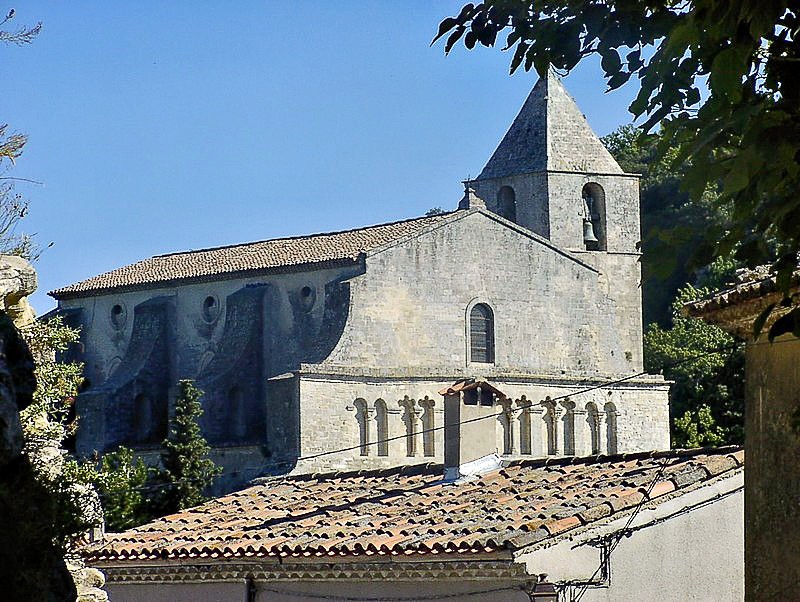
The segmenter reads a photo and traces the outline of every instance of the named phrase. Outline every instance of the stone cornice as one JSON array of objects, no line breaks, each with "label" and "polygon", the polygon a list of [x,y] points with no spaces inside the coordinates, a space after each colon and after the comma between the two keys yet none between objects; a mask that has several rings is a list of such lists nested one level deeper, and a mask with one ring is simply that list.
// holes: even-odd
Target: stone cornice
[{"label": "stone cornice", "polygon": [[[301,364],[300,370],[295,373],[303,379],[316,380],[331,380],[365,382],[386,381],[394,380],[439,383],[452,383],[463,378],[477,376],[468,370],[456,371],[449,369],[394,368],[388,369],[361,367],[339,367],[320,364]],[[616,384],[611,384],[629,375],[604,375],[584,373],[544,374],[499,371],[489,374],[482,374],[480,378],[499,383],[566,387],[609,386],[634,389],[644,387],[649,389],[660,386],[668,389],[669,383],[660,375],[641,375]]]},{"label": "stone cornice", "polygon": [[531,579],[524,566],[509,559],[412,561],[300,562],[285,562],[263,561],[245,562],[213,561],[207,562],[187,561],[153,563],[128,561],[118,562],[97,562],[92,564],[105,572],[108,583],[154,583],[235,582],[250,578],[259,581],[282,582],[313,581],[377,581],[381,580],[404,581],[500,581],[524,582]]}]

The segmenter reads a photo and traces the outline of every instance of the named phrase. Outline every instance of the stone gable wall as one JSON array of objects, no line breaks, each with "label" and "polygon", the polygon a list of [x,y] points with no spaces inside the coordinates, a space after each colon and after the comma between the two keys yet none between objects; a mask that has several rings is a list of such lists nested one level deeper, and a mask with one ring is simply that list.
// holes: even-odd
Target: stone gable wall
[{"label": "stone gable wall", "polygon": [[[367,273],[351,280],[351,312],[340,342],[322,365],[396,368],[467,367],[489,375],[495,370],[541,373],[578,370],[590,373],[626,374],[636,370],[641,347],[641,334],[631,339],[629,329],[619,332],[619,325],[629,320],[635,325],[640,324],[639,309],[617,295],[617,288],[599,286],[603,277],[589,267],[477,211],[457,221],[367,258]],[[488,303],[494,314],[496,364],[469,365],[467,354],[467,311],[474,302]]]}]

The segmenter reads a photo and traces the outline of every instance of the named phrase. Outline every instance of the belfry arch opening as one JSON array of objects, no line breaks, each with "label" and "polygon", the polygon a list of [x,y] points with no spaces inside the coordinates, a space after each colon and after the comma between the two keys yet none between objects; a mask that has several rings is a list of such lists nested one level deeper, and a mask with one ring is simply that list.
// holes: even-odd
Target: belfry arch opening
[{"label": "belfry arch opening", "polygon": [[586,250],[593,251],[607,251],[606,212],[606,201],[604,189],[597,183],[591,182],[584,185],[582,190],[583,238]]},{"label": "belfry arch opening", "polygon": [[497,193],[497,213],[508,220],[516,223],[517,219],[517,214],[516,195],[514,189],[509,186],[502,186]]}]

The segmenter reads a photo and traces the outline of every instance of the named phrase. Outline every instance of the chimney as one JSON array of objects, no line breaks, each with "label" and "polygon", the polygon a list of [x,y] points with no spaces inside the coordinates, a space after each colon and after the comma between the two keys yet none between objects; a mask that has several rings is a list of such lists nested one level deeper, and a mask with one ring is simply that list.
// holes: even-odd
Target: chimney
[{"label": "chimney", "polygon": [[496,454],[496,403],[507,396],[485,381],[465,379],[440,392],[444,397],[444,481],[453,481],[463,476],[479,474],[499,467],[499,458]]}]

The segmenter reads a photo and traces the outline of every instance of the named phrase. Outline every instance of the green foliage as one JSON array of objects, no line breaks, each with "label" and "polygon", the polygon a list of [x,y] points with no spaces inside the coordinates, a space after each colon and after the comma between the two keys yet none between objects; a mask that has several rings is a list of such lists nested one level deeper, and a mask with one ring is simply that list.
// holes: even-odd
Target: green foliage
[{"label": "green foliage", "polygon": [[170,423],[169,435],[162,445],[161,466],[148,466],[129,449],[124,447],[106,453],[96,462],[87,461],[73,464],[78,479],[94,484],[100,495],[104,511],[107,531],[120,531],[141,525],[155,518],[206,502],[204,492],[221,471],[208,457],[210,447],[202,435],[198,421],[202,413],[200,398],[203,394],[189,379],[178,382],[180,391]]},{"label": "green foliage", "polygon": [[175,404],[174,413],[170,420],[169,433],[163,443],[162,460],[163,469],[155,480],[153,502],[160,515],[176,512],[199,504],[205,501],[204,491],[212,484],[214,479],[222,471],[208,457],[211,448],[202,434],[198,421],[203,412],[200,400],[202,393],[191,380],[182,380],[178,382],[179,394]]},{"label": "green foliage", "polygon": [[101,457],[99,466],[94,481],[103,505],[107,531],[122,531],[140,525],[154,518],[146,503],[145,493],[151,470],[141,458],[134,458],[134,452],[127,448],[121,447],[116,450],[105,454]]},{"label": "green foliage", "polygon": [[56,542],[65,551],[74,539],[100,523],[102,516],[96,495],[88,480],[75,470],[74,461],[67,456],[62,443],[74,430],[75,424],[70,420],[72,404],[82,377],[82,364],[57,362],[57,354],[78,340],[78,332],[64,325],[59,317],[48,321],[36,321],[21,331],[30,349],[36,365],[35,371],[37,382],[32,404],[22,411],[20,416],[25,440],[25,450],[40,486],[52,496],[52,510]]},{"label": "green foliage", "polygon": [[642,174],[640,185],[641,196],[643,317],[645,325],[655,322],[665,327],[671,322],[670,308],[679,288],[695,280],[697,267],[691,264],[692,255],[708,231],[725,222],[727,216],[714,203],[716,196],[710,189],[699,201],[691,202],[687,193],[679,188],[687,167],[686,161],[676,166],[672,164],[672,151],[667,158],[659,156],[655,149],[660,137],[656,135],[644,137],[638,128],[626,124],[602,139],[605,145],[626,172]]},{"label": "green foliage", "polygon": [[[684,304],[710,293],[714,287],[696,288],[689,284],[680,290],[672,306],[672,328],[664,328],[654,323],[649,326],[644,335],[645,368],[652,372],[663,370],[664,377],[675,382],[670,389],[670,401],[672,421],[672,444],[677,447],[694,447],[707,445],[738,444],[743,443],[744,343],[735,340],[720,328],[682,315],[681,309]],[[705,282],[711,285],[725,279],[725,268],[731,268],[732,262],[719,262],[714,264],[705,277]]]},{"label": "green foliage", "polygon": [[[629,108],[636,118],[644,117],[643,129],[648,132],[659,124],[661,136],[656,148],[657,156],[677,166],[687,162],[682,185],[693,201],[700,201],[709,190],[719,191],[712,203],[727,215],[725,222],[709,229],[696,255],[697,266],[732,253],[750,265],[771,262],[781,289],[787,295],[800,248],[800,105],[800,15],[797,3],[789,0],[724,2],[713,0],[642,2],[634,0],[517,1],[489,0],[483,3],[465,5],[458,15],[443,20],[434,41],[446,35],[445,52],[449,52],[460,39],[469,50],[479,44],[492,47],[504,33],[503,49],[512,52],[511,73],[520,67],[544,75],[550,66],[567,73],[587,56],[598,55],[610,90],[617,88],[637,77],[640,91]],[[785,331],[800,330],[790,319],[779,327]]]},{"label": "green foliage", "polygon": [[434,216],[439,215],[445,214],[446,212],[445,210],[438,206],[437,206],[428,210],[425,214],[426,217]]}]

